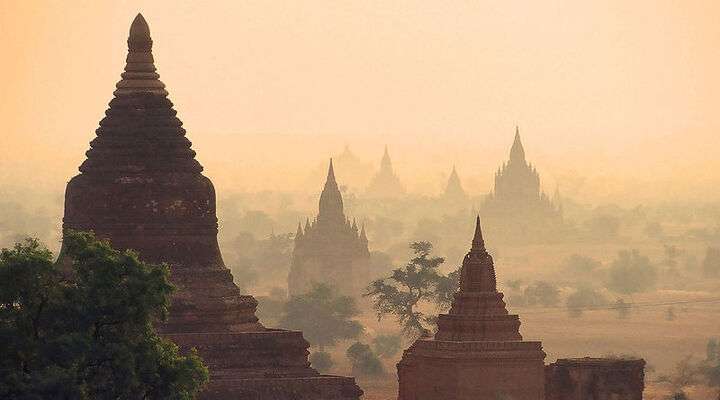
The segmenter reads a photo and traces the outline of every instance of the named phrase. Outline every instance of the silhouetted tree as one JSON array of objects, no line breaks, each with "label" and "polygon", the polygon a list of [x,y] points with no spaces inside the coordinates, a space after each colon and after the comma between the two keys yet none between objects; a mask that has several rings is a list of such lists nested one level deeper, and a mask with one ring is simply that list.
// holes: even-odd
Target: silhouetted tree
[{"label": "silhouetted tree", "polygon": [[567,297],[566,304],[567,309],[570,316],[576,318],[582,316],[583,312],[588,309],[593,309],[607,305],[607,299],[599,292],[589,287],[581,287]]},{"label": "silhouetted tree", "polygon": [[431,257],[432,244],[428,242],[413,242],[410,246],[414,253],[414,257],[403,267],[393,270],[389,277],[373,281],[368,287],[364,295],[373,298],[373,305],[379,320],[388,315],[394,315],[400,323],[404,334],[411,336],[418,336],[428,325],[432,325],[434,318],[426,315],[419,310],[419,306],[422,302],[439,304],[446,301],[448,290],[447,277],[442,275],[437,269],[445,260],[440,257]]},{"label": "silhouetted tree", "polygon": [[27,399],[53,398],[66,399],[192,399],[208,379],[208,371],[194,351],[187,356],[180,356],[177,345],[157,335],[154,325],[166,317],[173,288],[169,281],[168,266],[143,263],[133,251],[121,252],[113,249],[107,241],[97,241],[91,233],[68,232],[64,241],[64,251],[59,265],[54,264],[52,254],[35,240],[29,240],[10,249],[0,251],[0,364],[0,398]]},{"label": "silhouetted tree", "polygon": [[534,283],[525,288],[523,297],[526,304],[531,306],[538,305],[546,307],[552,307],[557,305],[560,301],[560,292],[557,286],[551,283],[544,281],[535,281]]},{"label": "silhouetted tree", "polygon": [[564,260],[561,269],[565,272],[572,275],[588,275],[599,270],[602,265],[600,262],[590,257],[577,254],[574,254]]},{"label": "silhouetted tree", "polygon": [[373,353],[369,345],[358,342],[356,342],[347,349],[346,354],[352,366],[352,374],[358,376],[364,376],[375,377],[384,375],[385,371],[380,359]]},{"label": "silhouetted tree", "polygon": [[306,339],[313,345],[319,346],[320,350],[324,351],[325,346],[334,346],[337,341],[345,339],[356,339],[363,331],[363,326],[354,318],[361,314],[353,297],[338,295],[336,290],[325,284],[315,284],[309,293],[297,296],[292,296],[285,305],[284,315],[280,321],[281,326],[290,329],[302,331]]},{"label": "silhouetted tree", "polygon": [[627,251],[623,250],[618,253],[618,257],[612,263],[609,272],[608,288],[618,293],[625,294],[631,294],[646,291],[654,287],[657,281],[657,272],[655,266],[651,264],[649,258],[642,255],[636,250]]}]

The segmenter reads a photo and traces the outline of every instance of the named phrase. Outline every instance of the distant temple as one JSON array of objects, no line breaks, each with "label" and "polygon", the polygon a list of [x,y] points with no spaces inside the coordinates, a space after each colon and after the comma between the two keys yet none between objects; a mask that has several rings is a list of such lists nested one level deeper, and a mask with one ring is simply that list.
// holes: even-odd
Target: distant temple
[{"label": "distant temple", "polygon": [[174,293],[168,321],[159,327],[163,335],[178,344],[183,351],[196,348],[210,370],[210,384],[200,395],[201,399],[356,400],[363,394],[352,378],[321,375],[309,366],[307,355],[308,344],[300,332],[265,328],[254,314],[258,303],[252,296],[241,294],[223,260],[217,242],[218,225],[215,192],[212,182],[201,173],[203,169],[196,159],[190,142],[155,68],[149,27],[142,16],[138,14],[130,28],[127,63],[116,90],[80,170],[80,174],[71,179],[66,188],[63,230],[94,231],[99,238],[109,239],[115,248],[137,250],[142,259],[154,263],[167,262],[171,268],[171,280],[178,290]]},{"label": "distant temple", "polygon": [[539,175],[534,166],[526,161],[524,149],[520,139],[519,130],[516,129],[514,141],[510,151],[509,161],[503,164],[496,172],[494,190],[488,194],[481,207],[481,214],[488,230],[499,241],[509,240],[524,241],[543,240],[560,232],[563,224],[563,219],[561,207],[553,202],[541,189]]},{"label": "distant temple", "polygon": [[438,331],[433,338],[420,338],[404,352],[401,360],[398,364],[399,400],[429,400],[452,399],[456,400],[497,399],[542,400],[545,396],[544,354],[540,341],[523,341],[519,331],[520,322],[518,316],[509,314],[503,300],[503,294],[497,291],[495,271],[492,256],[486,251],[478,216],[472,245],[462,264],[459,290],[455,295],[449,314],[440,314],[438,318]]},{"label": "distant temple", "polygon": [[320,196],[319,213],[313,222],[307,221],[304,228],[299,224],[296,236],[291,268],[288,279],[288,287],[290,295],[304,294],[312,288],[313,283],[326,283],[339,290],[339,292],[348,295],[359,296],[369,283],[369,258],[368,241],[364,227],[360,229],[355,221],[348,220],[344,213],[342,196],[335,178],[333,164],[331,159],[325,185]]},{"label": "distant temple", "polygon": [[391,198],[403,196],[406,192],[404,187],[395,173],[392,164],[386,145],[379,170],[372,180],[366,192],[369,197],[382,198]]},{"label": "distant temple", "polygon": [[462,186],[460,179],[456,170],[454,165],[448,180],[445,190],[442,196],[443,200],[449,203],[463,203],[467,201],[468,197],[465,191]]}]

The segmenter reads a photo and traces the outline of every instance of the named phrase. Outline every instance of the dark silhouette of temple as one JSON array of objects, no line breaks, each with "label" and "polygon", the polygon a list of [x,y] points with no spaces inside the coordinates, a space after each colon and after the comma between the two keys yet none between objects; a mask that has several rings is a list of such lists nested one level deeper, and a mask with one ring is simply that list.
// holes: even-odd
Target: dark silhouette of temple
[{"label": "dark silhouette of temple", "polygon": [[307,355],[308,344],[300,332],[265,328],[255,316],[256,300],[251,296],[241,294],[221,256],[217,240],[218,224],[213,183],[204,176],[180,121],[155,68],[149,27],[139,14],[130,27],[127,62],[108,108],[77,175],[67,184],[63,230],[94,231],[98,237],[109,239],[115,248],[137,250],[142,259],[155,263],[166,262],[171,266],[171,279],[178,289],[173,298],[168,321],[160,327],[161,333],[175,342],[185,351],[196,347],[211,371],[211,382],[200,397],[207,399],[357,399],[362,393],[351,378],[321,375],[309,366]]},{"label": "dark silhouette of temple", "polygon": [[541,189],[540,178],[534,166],[526,161],[525,152],[520,137],[518,128],[510,152],[509,161],[503,164],[495,174],[493,191],[489,193],[483,202],[480,211],[488,231],[499,241],[520,241],[524,242],[541,240],[545,240],[560,233],[562,229],[563,221],[562,211]]},{"label": "dark silhouette of temple", "polygon": [[467,202],[468,198],[467,194],[462,186],[459,176],[454,165],[450,175],[445,189],[441,198],[444,202],[451,204],[461,205]]},{"label": "dark silhouette of temple", "polygon": [[462,263],[459,287],[449,312],[438,316],[437,325],[438,329],[434,337],[421,337],[406,350],[397,366],[399,386],[398,400],[484,400],[505,399],[528,400],[610,400],[614,399],[641,400],[644,387],[644,359],[589,358],[559,359],[552,364],[544,365],[545,354],[539,341],[524,341],[519,331],[520,324],[519,317],[508,313],[502,293],[498,292],[494,264],[491,255],[486,251],[480,221],[478,216],[471,248]]},{"label": "dark silhouette of temple", "polygon": [[544,354],[540,341],[523,341],[519,331],[519,316],[508,314],[502,293],[497,291],[495,271],[492,256],[486,251],[478,216],[471,248],[462,262],[459,291],[455,294],[450,313],[438,315],[438,331],[433,338],[420,338],[406,350],[397,366],[399,383],[399,400],[433,400],[448,399],[465,400],[509,398],[527,400],[543,400],[545,395]]},{"label": "dark silhouette of temple", "polygon": [[367,189],[366,193],[369,197],[382,198],[395,198],[400,197],[406,194],[405,189],[393,169],[392,162],[390,158],[387,146],[386,145],[381,162],[380,168],[376,174],[372,179]]},{"label": "dark silhouette of temple", "polygon": [[308,292],[314,283],[326,283],[336,288],[342,294],[358,296],[369,282],[369,258],[368,241],[364,227],[359,230],[356,221],[350,222],[345,215],[342,196],[337,184],[331,159],[325,185],[320,196],[318,216],[311,222],[307,220],[304,229],[299,224],[296,236],[291,268],[288,279],[289,295],[298,295]]}]

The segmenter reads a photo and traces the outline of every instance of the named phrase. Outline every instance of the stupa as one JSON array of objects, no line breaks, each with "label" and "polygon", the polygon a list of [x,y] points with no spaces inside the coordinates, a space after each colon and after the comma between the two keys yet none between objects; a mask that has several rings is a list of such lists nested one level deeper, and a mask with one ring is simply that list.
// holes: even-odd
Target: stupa
[{"label": "stupa", "polygon": [[358,399],[362,393],[352,378],[321,375],[308,365],[308,343],[300,332],[265,328],[254,314],[258,302],[251,296],[241,294],[222,258],[217,241],[218,224],[213,183],[204,176],[180,121],[155,68],[149,26],[139,13],[129,29],[127,64],[109,106],[77,176],[73,177],[67,185],[63,229],[94,231],[99,238],[108,238],[116,248],[137,250],[142,259],[155,263],[166,262],[171,266],[171,280],[179,288],[173,298],[168,322],[160,327],[162,334],[175,342],[184,350],[196,347],[211,371],[211,383],[201,395],[202,399],[323,399],[343,400]]},{"label": "stupa", "polygon": [[438,400],[442,399],[469,400],[492,400],[505,398],[519,400],[540,400],[544,398],[544,352],[539,341],[524,341],[519,331],[519,317],[508,313],[502,294],[496,289],[496,277],[492,258],[485,248],[479,216],[471,249],[464,259],[462,265],[459,290],[456,294],[449,313],[439,315],[437,332],[433,338],[420,338],[406,350],[397,366],[399,383],[399,400]]}]

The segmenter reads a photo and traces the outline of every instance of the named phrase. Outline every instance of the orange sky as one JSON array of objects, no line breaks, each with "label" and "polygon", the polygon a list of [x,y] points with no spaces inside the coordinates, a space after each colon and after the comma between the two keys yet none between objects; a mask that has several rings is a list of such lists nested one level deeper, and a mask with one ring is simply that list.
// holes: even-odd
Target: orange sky
[{"label": "orange sky", "polygon": [[377,163],[385,143],[389,144],[398,173],[413,191],[436,192],[454,162],[474,193],[488,192],[494,168],[507,156],[515,124],[519,124],[528,156],[537,166],[549,191],[574,176],[587,178],[579,197],[613,201],[673,198],[720,198],[719,130],[720,126],[720,2],[714,1],[192,1],[4,1],[0,2],[0,74],[4,81],[0,105],[0,185],[28,184],[59,190],[77,170],[123,68],[128,27],[138,10],[148,19],[155,42],[156,64],[209,176],[214,179],[220,191],[295,188],[306,183],[310,170],[348,143],[361,158]]}]

